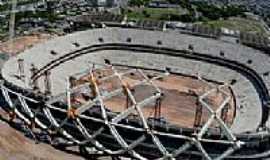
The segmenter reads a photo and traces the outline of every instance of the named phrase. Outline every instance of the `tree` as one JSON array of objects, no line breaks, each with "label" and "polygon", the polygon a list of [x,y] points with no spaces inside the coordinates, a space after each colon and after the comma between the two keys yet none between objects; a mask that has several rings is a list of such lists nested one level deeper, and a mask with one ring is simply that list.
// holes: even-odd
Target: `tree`
[{"label": "tree", "polygon": [[150,0],[130,0],[129,3],[130,6],[143,6],[149,3]]}]

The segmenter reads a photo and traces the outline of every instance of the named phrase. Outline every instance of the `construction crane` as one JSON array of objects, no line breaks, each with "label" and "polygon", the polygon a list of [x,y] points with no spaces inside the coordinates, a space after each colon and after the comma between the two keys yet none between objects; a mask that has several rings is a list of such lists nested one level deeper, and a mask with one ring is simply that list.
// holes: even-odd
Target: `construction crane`
[{"label": "construction crane", "polygon": [[10,14],[9,29],[9,34],[10,48],[12,51],[13,53],[13,41],[15,34],[15,26],[16,14],[17,8],[16,10],[17,6],[17,0],[12,0],[12,5]]},{"label": "construction crane", "polygon": [[[17,4],[17,0],[12,0],[11,3],[10,19],[9,22],[9,39],[10,45],[9,47],[13,53],[13,42],[15,35],[15,26],[16,20]],[[44,3],[47,3],[47,0],[43,0]]]}]

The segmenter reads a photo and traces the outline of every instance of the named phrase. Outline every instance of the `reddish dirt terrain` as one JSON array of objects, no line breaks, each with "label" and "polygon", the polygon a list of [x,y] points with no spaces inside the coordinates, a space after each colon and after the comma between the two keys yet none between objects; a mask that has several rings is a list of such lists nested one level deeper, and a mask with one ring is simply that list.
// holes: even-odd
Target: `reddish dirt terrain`
[{"label": "reddish dirt terrain", "polygon": [[83,160],[83,158],[79,157],[60,151],[57,150],[50,146],[46,144],[40,144],[42,143],[37,144],[29,139],[25,137],[19,132],[12,128],[8,125],[5,123],[0,121],[0,130],[1,128],[0,135],[0,160]]},{"label": "reddish dirt terrain", "polygon": [[[6,113],[0,107],[0,160],[86,160],[86,159],[80,156],[78,150],[75,148],[69,148],[70,151],[74,151],[74,154],[73,154],[58,150],[47,144],[41,143],[36,143],[32,140],[26,137],[20,132],[10,126],[7,122],[8,117]],[[91,158],[87,158],[90,160],[111,160],[111,157],[102,156],[101,157]]]},{"label": "reddish dirt terrain", "polygon": [[[198,108],[198,97],[213,88],[217,88],[218,84],[208,82],[200,80],[196,78],[174,75],[169,75],[169,76],[153,81],[155,85],[159,88],[164,95],[161,102],[161,113],[160,117],[165,118],[167,122],[176,125],[183,127],[193,128],[195,119],[196,111],[197,106]],[[137,86],[134,85],[144,79],[140,74],[134,73],[136,74],[128,74],[124,76],[122,80],[124,84],[128,84],[129,88],[132,88],[134,97],[138,103],[139,102],[155,94],[157,91],[153,85],[149,84],[145,84]],[[127,107],[127,96],[123,93],[104,101],[107,108],[114,112],[120,112],[124,111]],[[227,96],[218,90],[210,94],[204,100],[210,105],[213,110],[217,110]],[[102,92],[109,92],[119,88],[123,87],[117,77],[98,82],[98,85]],[[227,115],[226,123],[230,125],[233,120],[235,106],[233,96],[228,87],[223,87],[224,91],[231,97],[230,102],[228,107],[229,109]],[[148,105],[142,108],[142,112],[146,118],[150,118],[154,117],[156,108],[154,103]],[[112,75],[112,72],[106,70],[102,71],[96,71],[95,76],[98,81],[107,76]],[[208,120],[209,114],[208,110],[204,107],[202,107],[202,111],[201,126]],[[155,76],[161,73],[145,71],[146,75],[150,76]],[[87,81],[87,76],[82,78]],[[129,107],[133,105],[129,101]],[[138,115],[135,111],[133,114]]]},{"label": "reddish dirt terrain", "polygon": [[50,146],[46,144],[40,143],[37,144],[32,140],[26,137],[20,132],[11,127],[5,122],[3,122],[8,118],[5,113],[0,108],[0,117],[3,121],[0,120],[0,160],[83,160],[83,158],[57,150]]},{"label": "reddish dirt terrain", "polygon": [[54,37],[53,36],[46,34],[36,34],[32,35],[15,38],[13,41],[13,42],[8,41],[6,42],[0,43],[0,52],[7,53],[12,54],[10,55],[15,55],[22,52],[23,51],[27,49],[32,47],[33,45],[44,42],[45,41],[52,37]]}]

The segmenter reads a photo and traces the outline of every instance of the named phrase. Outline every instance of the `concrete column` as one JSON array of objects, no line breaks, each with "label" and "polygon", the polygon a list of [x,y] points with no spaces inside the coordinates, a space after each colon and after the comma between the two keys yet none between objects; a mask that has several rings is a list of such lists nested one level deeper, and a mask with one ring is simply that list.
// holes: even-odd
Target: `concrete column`
[{"label": "concrete column", "polygon": [[202,112],[202,106],[199,101],[199,99],[196,104],[197,105],[196,108],[195,118],[194,123],[194,127],[200,127],[201,126]]},{"label": "concrete column", "polygon": [[45,93],[47,95],[51,95],[51,81],[50,77],[51,73],[50,71],[46,71],[44,74],[45,78],[44,79]]},{"label": "concrete column", "polygon": [[76,86],[76,78],[71,76],[70,78],[69,76],[69,80],[70,88],[72,88]]},{"label": "concrete column", "polygon": [[226,106],[222,109],[221,114],[221,118],[224,122],[225,123],[226,123],[228,116],[229,105],[227,103]]},{"label": "concrete column", "polygon": [[[30,86],[32,86],[34,91],[37,92],[41,91],[40,90],[38,82],[38,79],[35,79],[35,80],[31,82]],[[32,77],[36,74],[38,70],[34,65],[35,64],[31,64],[31,70],[30,68],[31,76]]]},{"label": "concrete column", "polygon": [[18,64],[19,78],[24,81],[25,79],[24,65],[24,59],[18,59]]}]

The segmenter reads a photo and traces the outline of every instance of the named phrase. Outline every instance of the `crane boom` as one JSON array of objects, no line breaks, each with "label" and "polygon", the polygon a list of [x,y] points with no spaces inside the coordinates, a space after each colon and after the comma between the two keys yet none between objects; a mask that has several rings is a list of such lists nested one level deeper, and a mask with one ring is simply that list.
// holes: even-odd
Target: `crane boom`
[{"label": "crane boom", "polygon": [[15,34],[15,28],[16,12],[17,4],[17,0],[12,0],[11,12],[10,13],[9,29],[9,35],[10,47],[9,47],[13,53],[13,41]]}]

